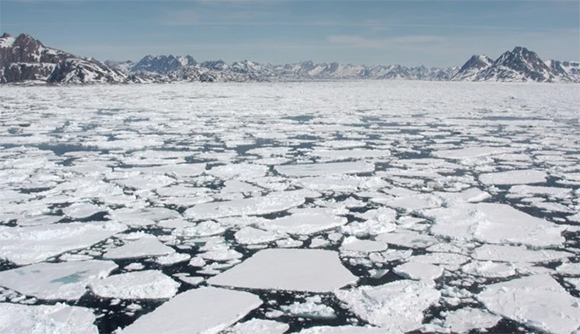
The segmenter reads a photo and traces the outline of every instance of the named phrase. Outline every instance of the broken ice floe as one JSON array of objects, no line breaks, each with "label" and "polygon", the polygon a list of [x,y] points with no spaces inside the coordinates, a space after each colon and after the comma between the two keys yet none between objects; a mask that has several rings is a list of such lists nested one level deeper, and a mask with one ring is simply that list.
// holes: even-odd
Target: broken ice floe
[{"label": "broken ice floe", "polygon": [[96,295],[103,298],[138,299],[168,299],[175,295],[180,284],[159,271],[153,270],[142,271],[123,273],[96,280],[92,280],[89,285],[92,292]]},{"label": "broken ice floe", "polygon": [[95,317],[91,310],[87,308],[66,305],[61,303],[54,305],[21,305],[5,303],[0,303],[0,332],[7,334],[36,333],[53,334],[74,334],[78,333],[97,334],[99,329],[94,325]]},{"label": "broken ice floe", "polygon": [[548,274],[534,275],[505,282],[497,283],[488,286],[476,297],[492,312],[522,323],[532,328],[542,331],[561,334],[577,331],[580,326],[580,299],[573,297]]},{"label": "broken ice floe", "polygon": [[432,285],[416,281],[403,280],[389,283],[379,286],[364,286],[348,290],[340,290],[335,292],[336,296],[347,305],[349,309],[363,319],[373,325],[381,327],[384,331],[397,333],[401,333],[415,330],[421,327],[424,316],[423,312],[440,298],[440,292],[435,289]]}]

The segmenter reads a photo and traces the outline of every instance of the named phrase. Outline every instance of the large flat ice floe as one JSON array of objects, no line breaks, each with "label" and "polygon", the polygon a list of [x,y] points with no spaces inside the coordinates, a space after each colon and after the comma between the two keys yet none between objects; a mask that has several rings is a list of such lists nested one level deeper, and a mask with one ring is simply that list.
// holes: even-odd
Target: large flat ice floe
[{"label": "large flat ice floe", "polygon": [[477,297],[490,311],[524,324],[532,328],[542,331],[559,334],[566,334],[574,332],[580,329],[580,299],[573,297],[553,278],[545,273],[522,278],[487,286]]},{"label": "large flat ice floe", "polygon": [[421,327],[424,316],[423,311],[440,299],[441,293],[433,287],[433,284],[428,284],[423,282],[405,280],[388,283],[380,286],[364,286],[349,290],[340,290],[335,292],[338,299],[344,302],[350,310],[371,324],[382,328],[385,332],[394,333],[403,333],[415,330]]},{"label": "large flat ice floe", "polygon": [[23,265],[39,262],[71,250],[86,248],[126,229],[126,225],[110,222],[88,222],[86,223],[77,223],[55,224],[43,226],[19,227],[0,227],[0,257],[16,264]]},{"label": "large flat ice floe", "polygon": [[5,271],[0,271],[0,286],[6,287],[26,295],[47,300],[77,300],[86,293],[86,288],[89,283],[100,278],[108,276],[111,271],[115,270],[118,266],[113,261],[101,261],[91,260],[89,261],[79,261],[56,263],[40,263]]},{"label": "large flat ice floe", "polygon": [[4,334],[20,334],[24,333],[37,334],[74,334],[78,333],[95,334],[99,333],[97,327],[93,324],[96,318],[90,309],[79,307],[73,307],[63,304],[58,304],[50,306],[46,305],[37,305],[33,306],[4,303],[0,303],[0,332]]},{"label": "large flat ice floe", "polygon": [[249,312],[260,305],[262,301],[258,296],[245,292],[209,287],[202,287],[179,294],[152,312],[141,317],[132,324],[122,330],[122,334],[152,334],[163,333],[182,334],[199,333],[214,334],[219,332],[243,317]]},{"label": "large flat ice floe", "polygon": [[235,267],[208,280],[208,284],[215,285],[247,288],[317,292],[329,292],[356,281],[357,277],[351,274],[341,263],[336,252],[324,250],[292,249],[267,249],[258,252],[253,256]]}]

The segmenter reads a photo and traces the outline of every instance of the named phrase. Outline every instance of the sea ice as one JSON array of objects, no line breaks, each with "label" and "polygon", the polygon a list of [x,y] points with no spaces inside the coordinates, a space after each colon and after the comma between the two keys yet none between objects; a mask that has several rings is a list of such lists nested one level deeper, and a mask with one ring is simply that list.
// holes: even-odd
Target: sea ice
[{"label": "sea ice", "polygon": [[349,290],[339,290],[335,292],[338,299],[344,302],[350,310],[371,324],[382,328],[384,332],[397,333],[402,333],[415,330],[421,327],[424,316],[423,311],[440,299],[440,292],[436,290],[433,286],[419,281],[402,280],[389,283],[379,286],[363,286]]},{"label": "sea ice", "polygon": [[85,223],[72,223],[47,225],[24,227],[6,227],[0,226],[0,257],[5,259],[18,265],[24,265],[33,263],[43,261],[50,257],[58,255],[71,250],[86,248],[126,229],[126,225],[110,222],[87,222]]},{"label": "sea ice", "polygon": [[295,209],[290,211],[291,215],[278,218],[271,220],[264,220],[260,227],[264,229],[274,231],[278,233],[283,233],[305,235],[316,233],[346,224],[347,220],[346,218],[335,215],[330,210],[318,208],[308,208],[304,209]]},{"label": "sea ice", "polygon": [[239,323],[223,331],[223,334],[280,334],[284,333],[289,329],[289,325],[287,324],[271,320],[256,319],[252,319],[243,323]]},{"label": "sea ice", "polygon": [[565,240],[561,234],[565,228],[517,210],[508,205],[493,203],[486,203],[470,204],[466,203],[449,207],[427,210],[423,213],[428,217],[432,217],[435,223],[431,229],[431,233],[450,238],[462,240],[476,240],[488,243],[501,244],[505,243],[522,244],[538,247],[561,246]]},{"label": "sea ice", "polygon": [[154,256],[168,255],[174,253],[174,249],[163,244],[154,236],[147,235],[135,241],[129,241],[120,247],[111,249],[104,254],[103,253],[103,258],[110,259],[129,259],[144,258]]},{"label": "sea ice", "polygon": [[362,240],[355,237],[348,237],[343,240],[343,242],[340,247],[341,252],[346,252],[347,254],[352,252],[357,253],[363,253],[378,252],[386,250],[389,246],[384,242],[369,240]]},{"label": "sea ice", "polygon": [[269,243],[285,237],[286,235],[272,231],[267,231],[259,229],[252,227],[244,227],[238,231],[234,235],[236,241],[240,244],[252,245],[256,244]]},{"label": "sea ice", "polygon": [[268,249],[259,251],[254,255],[235,267],[208,280],[209,284],[215,285],[247,288],[318,292],[329,292],[356,281],[357,277],[351,274],[341,263],[336,252],[324,250],[300,249]]},{"label": "sea ice", "polygon": [[302,303],[298,302],[294,302],[293,304],[281,306],[281,310],[288,314],[296,317],[311,318],[335,318],[336,316],[335,312],[333,308],[322,303],[322,299],[318,296],[315,296],[306,298],[306,301]]},{"label": "sea ice", "polygon": [[155,261],[157,263],[163,266],[167,266],[182,262],[189,261],[191,257],[191,255],[183,253],[179,253],[175,252],[170,254],[158,257]]},{"label": "sea ice", "polygon": [[63,213],[67,216],[74,219],[80,219],[89,217],[99,212],[106,211],[106,209],[90,203],[76,203],[72,205],[63,209]]},{"label": "sea ice", "polygon": [[26,295],[46,300],[77,300],[86,293],[86,288],[89,283],[97,279],[107,277],[117,266],[113,261],[90,261],[81,261],[54,263],[40,263],[4,271],[0,271],[0,286],[6,287]]},{"label": "sea ice", "polygon": [[539,330],[559,334],[567,334],[578,330],[580,326],[580,299],[573,297],[548,274],[530,276],[487,286],[477,297],[490,311]]},{"label": "sea ice", "polygon": [[412,231],[399,229],[391,233],[385,233],[380,235],[376,237],[376,240],[379,241],[385,242],[389,244],[411,248],[426,248],[438,242],[436,238],[429,235],[419,233]]},{"label": "sea ice", "polygon": [[110,276],[106,278],[91,281],[90,288],[94,294],[100,297],[105,298],[136,299],[168,299],[175,295],[180,284],[169,277],[156,270],[147,270],[145,271],[130,272]]},{"label": "sea ice", "polygon": [[557,267],[556,266],[556,270],[559,274],[576,276],[580,276],[580,263],[564,263]]},{"label": "sea ice", "polygon": [[547,174],[543,171],[535,170],[514,170],[510,171],[493,173],[480,174],[479,178],[481,182],[487,185],[510,185],[525,184],[542,183],[546,181]]},{"label": "sea ice", "polygon": [[79,333],[94,334],[99,334],[98,330],[94,323],[96,319],[92,311],[86,308],[73,306],[73,307],[61,303],[54,305],[35,305],[31,306],[6,303],[0,303],[0,332],[4,334],[20,334],[24,333],[35,334],[75,334]]},{"label": "sea ice", "polygon": [[298,334],[385,334],[384,329],[375,327],[346,326],[322,326],[318,327],[312,327],[301,330]]},{"label": "sea ice", "polygon": [[476,147],[471,147],[459,149],[451,150],[444,150],[433,152],[433,156],[450,159],[460,160],[461,159],[470,159],[487,156],[508,153],[515,151],[513,148],[503,147],[492,147],[478,146]]},{"label": "sea ice", "polygon": [[306,197],[318,197],[320,194],[310,191],[297,190],[293,191],[274,192],[265,196],[241,199],[230,201],[218,202],[214,202],[199,204],[185,211],[184,215],[188,218],[199,220],[233,216],[250,215],[259,215],[283,211],[294,207],[304,203]]},{"label": "sea ice", "polygon": [[486,261],[473,261],[462,266],[461,269],[464,273],[476,276],[490,278],[499,278],[508,277],[516,275],[517,271],[516,272],[517,267],[510,263]]},{"label": "sea ice", "polygon": [[124,334],[155,334],[159,333],[188,334],[193,333],[216,334],[243,317],[249,312],[260,305],[262,301],[258,296],[245,292],[209,287],[204,287],[184,292],[171,299],[150,313],[142,316],[120,332]]},{"label": "sea ice", "polygon": [[538,263],[547,262],[564,259],[573,256],[573,254],[568,252],[548,249],[538,250],[528,249],[522,246],[492,245],[483,245],[473,250],[472,257],[477,260],[486,261],[511,262],[522,263],[530,262],[531,263]]},{"label": "sea ice", "polygon": [[425,263],[412,262],[408,262],[393,268],[393,272],[402,277],[417,280],[429,281],[434,280],[441,276],[443,273],[443,268],[439,266]]},{"label": "sea ice", "polygon": [[445,321],[442,327],[448,328],[455,333],[467,333],[474,329],[477,330],[483,330],[487,328],[493,327],[502,319],[501,317],[479,309],[469,308],[464,308],[449,312],[445,318]]},{"label": "sea ice", "polygon": [[329,175],[334,174],[349,174],[373,172],[375,168],[373,164],[358,161],[356,162],[341,162],[329,163],[307,164],[283,165],[275,167],[276,171],[281,174],[292,177],[301,176]]}]

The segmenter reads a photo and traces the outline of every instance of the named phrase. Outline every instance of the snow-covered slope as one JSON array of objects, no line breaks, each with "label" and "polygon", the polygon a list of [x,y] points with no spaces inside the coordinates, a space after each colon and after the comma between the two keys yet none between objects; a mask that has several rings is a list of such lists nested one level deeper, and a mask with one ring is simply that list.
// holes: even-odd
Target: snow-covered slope
[{"label": "snow-covered slope", "polygon": [[53,83],[114,83],[127,82],[127,76],[122,70],[115,70],[91,58],[83,58],[52,48],[44,46],[41,42],[26,34],[22,34],[16,37],[4,33],[0,38],[0,83],[31,82],[35,81]]},{"label": "snow-covered slope", "polygon": [[477,80],[478,76],[485,72],[493,63],[492,59],[485,55],[474,55],[469,59],[451,79],[453,81],[472,81]]},{"label": "snow-covered slope", "polygon": [[580,62],[561,61],[555,60],[547,60],[546,65],[556,74],[563,77],[568,76],[572,82],[580,82]]}]

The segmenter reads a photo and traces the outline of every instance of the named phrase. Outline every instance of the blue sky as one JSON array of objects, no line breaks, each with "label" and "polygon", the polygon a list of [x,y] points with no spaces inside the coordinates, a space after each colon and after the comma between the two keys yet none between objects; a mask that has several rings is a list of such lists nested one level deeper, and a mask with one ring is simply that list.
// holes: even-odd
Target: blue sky
[{"label": "blue sky", "polygon": [[222,59],[228,62],[245,59],[268,63],[284,63],[311,60],[318,62],[336,62],[362,64],[391,64],[441,66],[462,65],[471,55],[484,53],[494,58],[516,46],[525,46],[536,52],[544,59],[580,60],[580,1],[537,0],[504,1],[485,0],[429,1],[265,0],[183,0],[179,1],[131,0],[122,1],[92,0],[2,0],[0,4],[0,30],[11,34],[28,33],[50,46],[84,56],[92,56],[98,59],[137,60],[147,54],[190,54],[198,60]]}]

